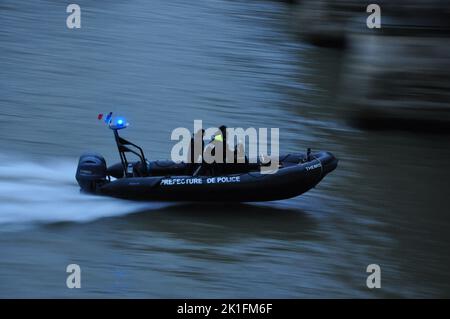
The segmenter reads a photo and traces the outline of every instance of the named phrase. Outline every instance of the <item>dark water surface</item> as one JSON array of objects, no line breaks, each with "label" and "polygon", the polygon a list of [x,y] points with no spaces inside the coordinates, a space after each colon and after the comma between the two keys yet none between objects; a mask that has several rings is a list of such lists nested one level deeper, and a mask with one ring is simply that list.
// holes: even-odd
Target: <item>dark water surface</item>
[{"label": "dark water surface", "polygon": [[[448,137],[396,132],[366,132],[353,129],[346,125],[335,96],[342,56],[340,52],[302,44],[290,31],[288,4],[269,1],[77,1],[82,9],[82,29],[67,30],[65,4],[49,0],[21,2],[2,0],[0,8],[0,129],[2,140],[0,172],[0,297],[450,297],[448,188],[450,151]],[[173,144],[169,136],[175,127],[192,128],[194,119],[202,119],[205,126],[226,124],[231,127],[279,127],[281,152],[300,151],[308,147],[332,151],[340,160],[340,166],[315,189],[298,198],[266,204],[218,205],[137,203],[80,195],[74,176],[78,154],[86,150],[97,150],[111,162],[118,160],[111,133],[96,120],[97,113],[115,111],[127,116],[132,125],[123,135],[142,145],[151,159],[168,158]],[[366,267],[374,262],[382,268],[382,288],[372,292],[366,286]],[[66,286],[66,265],[76,263],[82,267],[82,288],[70,290]]]}]

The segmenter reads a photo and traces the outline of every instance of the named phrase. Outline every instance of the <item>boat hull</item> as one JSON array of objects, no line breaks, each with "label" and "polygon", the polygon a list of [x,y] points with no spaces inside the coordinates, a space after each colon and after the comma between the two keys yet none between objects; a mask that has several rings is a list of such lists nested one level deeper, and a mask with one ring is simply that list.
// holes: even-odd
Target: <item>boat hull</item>
[{"label": "boat hull", "polygon": [[280,163],[284,166],[275,173],[271,174],[263,174],[259,172],[253,172],[220,176],[190,176],[186,175],[174,176],[159,176],[122,178],[106,183],[97,189],[97,194],[132,200],[159,201],[190,201],[213,202],[250,202],[282,200],[300,195],[314,187],[329,173],[337,167],[338,160],[329,152],[319,152],[312,154],[310,161],[304,161],[305,155],[299,154],[290,154],[280,158]]}]

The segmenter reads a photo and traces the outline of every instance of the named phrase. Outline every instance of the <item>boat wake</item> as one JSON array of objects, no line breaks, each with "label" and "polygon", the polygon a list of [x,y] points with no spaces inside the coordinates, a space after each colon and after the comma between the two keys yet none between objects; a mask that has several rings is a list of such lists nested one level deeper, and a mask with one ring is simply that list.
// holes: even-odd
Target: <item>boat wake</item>
[{"label": "boat wake", "polygon": [[38,162],[25,161],[2,157],[0,168],[0,224],[31,223],[46,223],[70,221],[77,222],[84,222],[106,217],[121,215],[145,209],[162,208],[165,204],[160,203],[138,203],[103,197],[90,196],[79,192],[79,187],[75,180],[76,161],[66,160]]}]

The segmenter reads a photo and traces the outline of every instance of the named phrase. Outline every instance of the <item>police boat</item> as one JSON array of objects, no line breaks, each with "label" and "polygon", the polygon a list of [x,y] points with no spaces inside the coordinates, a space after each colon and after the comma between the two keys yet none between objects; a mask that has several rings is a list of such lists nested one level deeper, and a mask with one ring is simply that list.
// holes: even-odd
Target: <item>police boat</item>
[{"label": "police boat", "polygon": [[[277,169],[272,172],[263,171],[270,161],[258,159],[252,161],[247,159],[242,163],[221,164],[222,170],[207,169],[215,164],[177,162],[166,160],[147,161],[142,148],[125,139],[119,135],[119,130],[126,128],[128,124],[122,117],[114,120],[109,119],[108,127],[113,131],[121,161],[108,167],[104,157],[95,153],[85,153],[80,157],[76,174],[76,179],[82,192],[132,200],[158,201],[209,202],[252,202],[281,200],[298,196],[313,188],[328,174],[336,169],[338,161],[334,155],[325,151],[313,152],[309,149],[303,153],[295,153],[279,155]],[[138,158],[133,161],[129,161],[128,157],[131,153]]]}]

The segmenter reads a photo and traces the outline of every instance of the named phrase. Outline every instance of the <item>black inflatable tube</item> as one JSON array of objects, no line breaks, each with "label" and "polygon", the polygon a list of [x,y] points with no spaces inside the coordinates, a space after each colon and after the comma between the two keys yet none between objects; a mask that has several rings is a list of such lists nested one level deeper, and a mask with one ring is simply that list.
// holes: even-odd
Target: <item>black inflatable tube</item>
[{"label": "black inflatable tube", "polygon": [[280,161],[283,166],[274,174],[263,174],[256,172],[212,177],[202,176],[195,177],[186,175],[165,177],[161,176],[122,178],[106,183],[97,189],[97,194],[127,199],[153,201],[166,201],[237,202],[271,201],[289,198],[300,195],[314,187],[329,173],[336,169],[338,161],[334,155],[328,152],[312,153],[309,161],[304,161],[306,155],[300,154],[291,154],[280,156]]}]

